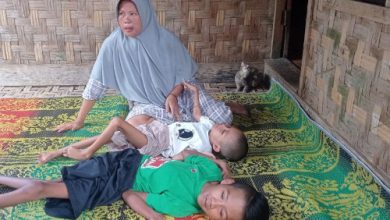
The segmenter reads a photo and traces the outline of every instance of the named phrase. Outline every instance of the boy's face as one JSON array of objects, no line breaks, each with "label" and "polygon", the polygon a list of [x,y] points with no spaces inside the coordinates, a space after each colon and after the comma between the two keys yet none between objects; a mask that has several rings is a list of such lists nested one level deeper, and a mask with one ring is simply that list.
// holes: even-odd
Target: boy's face
[{"label": "boy's face", "polygon": [[[209,135],[210,142],[214,144],[220,145],[224,142],[232,139],[233,136],[238,135],[239,132],[241,131],[234,127],[233,127],[228,124],[215,124],[211,129]],[[221,150],[217,150],[218,153]]]},{"label": "boy's face", "polygon": [[203,187],[201,194],[198,196],[197,201],[199,205],[205,213],[207,215],[213,220],[220,220],[235,219],[233,220],[243,219],[245,206],[246,206],[246,199],[243,190],[235,187],[230,184],[208,183]]},{"label": "boy's face", "polygon": [[135,6],[132,2],[123,2],[121,6],[120,7],[118,17],[118,23],[121,29],[124,33],[126,35],[130,37],[134,37],[140,34],[142,30],[142,26],[141,19]]}]

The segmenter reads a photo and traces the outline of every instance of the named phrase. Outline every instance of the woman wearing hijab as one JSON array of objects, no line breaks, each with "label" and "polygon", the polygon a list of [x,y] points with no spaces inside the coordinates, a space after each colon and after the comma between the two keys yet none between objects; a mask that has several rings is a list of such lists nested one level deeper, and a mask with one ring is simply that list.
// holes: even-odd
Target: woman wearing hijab
[{"label": "woman wearing hijab", "polygon": [[[75,121],[62,124],[55,129],[59,132],[70,130],[76,130],[83,127],[85,119],[97,100],[103,97],[108,87],[118,90],[129,102],[131,109],[127,119],[136,115],[145,114],[153,117],[165,123],[169,124],[179,119],[183,121],[193,121],[191,112],[192,106],[192,98],[186,92],[181,96],[170,95],[181,89],[182,81],[190,81],[195,84],[194,74],[198,71],[198,67],[180,40],[172,33],[158,24],[150,0],[120,0],[117,5],[117,18],[119,27],[114,30],[104,41],[92,70],[89,81],[83,93],[83,101]],[[205,109],[203,113],[217,123],[232,123],[232,113],[229,107],[222,102],[215,100],[205,92],[203,87],[200,91],[201,108]]]}]

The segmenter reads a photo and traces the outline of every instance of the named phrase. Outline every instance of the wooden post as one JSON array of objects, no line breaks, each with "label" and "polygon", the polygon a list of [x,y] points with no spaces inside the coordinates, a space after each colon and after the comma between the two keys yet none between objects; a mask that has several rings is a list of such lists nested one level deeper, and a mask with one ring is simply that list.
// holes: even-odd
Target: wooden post
[{"label": "wooden post", "polygon": [[283,44],[283,35],[284,31],[283,16],[284,9],[286,8],[287,0],[276,0],[275,3],[274,17],[272,38],[271,47],[271,52],[270,57],[273,58],[277,58],[281,57],[282,48]]},{"label": "wooden post", "polygon": [[313,20],[312,16],[314,8],[314,0],[309,0],[308,3],[307,7],[305,32],[304,39],[303,50],[302,61],[300,77],[299,82],[298,95],[302,97],[304,86],[305,78],[306,64],[310,46],[309,39],[311,29],[310,27]]}]

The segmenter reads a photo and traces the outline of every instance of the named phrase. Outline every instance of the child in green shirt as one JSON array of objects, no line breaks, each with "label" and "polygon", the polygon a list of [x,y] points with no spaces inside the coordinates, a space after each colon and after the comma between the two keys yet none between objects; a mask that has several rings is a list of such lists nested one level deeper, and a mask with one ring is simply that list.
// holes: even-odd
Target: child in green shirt
[{"label": "child in green shirt", "polygon": [[84,210],[91,209],[97,206],[108,205],[118,200],[122,197],[129,207],[147,219],[163,219],[165,214],[176,217],[183,217],[203,212],[212,219],[268,219],[269,209],[266,198],[248,185],[234,183],[233,179],[223,179],[223,175],[219,166],[220,162],[217,160],[198,155],[196,151],[183,151],[172,159],[159,156],[155,157],[144,155],[133,149],[128,149],[118,152],[110,152],[62,169],[62,180],[56,181],[47,181],[0,176],[0,184],[15,188],[16,190],[0,195],[0,208],[17,205],[24,202],[48,198],[44,209],[48,215],[63,218],[77,218]]}]

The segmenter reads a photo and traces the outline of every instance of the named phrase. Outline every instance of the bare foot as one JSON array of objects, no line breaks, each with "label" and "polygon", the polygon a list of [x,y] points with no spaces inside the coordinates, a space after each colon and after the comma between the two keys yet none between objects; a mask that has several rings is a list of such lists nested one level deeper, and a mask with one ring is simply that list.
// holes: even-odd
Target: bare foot
[{"label": "bare foot", "polygon": [[43,164],[48,162],[58,157],[62,156],[63,152],[62,154],[62,149],[60,150],[54,151],[43,153],[41,153],[38,157],[38,162],[39,164]]},{"label": "bare foot", "polygon": [[88,152],[87,150],[83,149],[78,149],[73,147],[69,147],[64,151],[63,156],[78,160],[86,160],[90,158],[91,156]]}]

